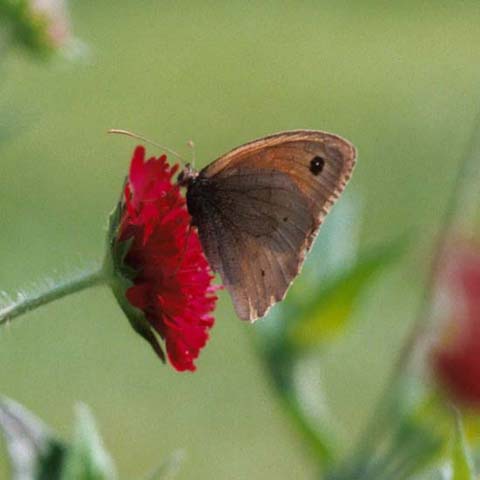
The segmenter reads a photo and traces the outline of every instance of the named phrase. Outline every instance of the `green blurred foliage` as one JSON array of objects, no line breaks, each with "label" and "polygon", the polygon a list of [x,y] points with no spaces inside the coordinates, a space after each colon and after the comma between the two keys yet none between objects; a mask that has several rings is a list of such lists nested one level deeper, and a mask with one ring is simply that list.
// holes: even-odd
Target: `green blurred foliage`
[{"label": "green blurred foliage", "polygon": [[317,287],[317,291],[311,302],[303,302],[295,305],[295,315],[291,317],[288,336],[295,348],[304,349],[318,345],[345,331],[348,321],[352,316],[353,311],[361,296],[369,286],[374,276],[381,271],[394,260],[398,260],[399,255],[404,249],[404,245],[397,241],[388,245],[376,246],[373,251],[363,254],[351,267],[344,271],[337,272]]},{"label": "green blurred foliage", "polygon": [[48,18],[43,15],[39,15],[34,13],[31,7],[32,2],[28,0],[0,0],[0,29],[3,41],[18,45],[26,49],[35,56],[44,58],[50,56],[54,51],[54,46],[48,34]]},{"label": "green blurred foliage", "polygon": [[[317,392],[317,399],[307,407],[304,399],[305,393],[299,388],[298,383],[309,384],[316,381],[302,368],[302,360],[314,349],[323,351],[333,337],[346,333],[354,308],[366,293],[372,289],[372,280],[394,260],[398,260],[406,245],[405,239],[377,246],[367,253],[357,252],[357,230],[360,214],[359,209],[348,196],[337,209],[337,217],[343,220],[328,223],[313,248],[302,274],[303,279],[294,286],[289,298],[275,308],[274,313],[260,323],[257,328],[259,350],[285,409],[302,434],[322,470],[332,470],[340,459],[338,442],[333,431],[329,430],[329,407]],[[331,259],[320,274],[317,269],[316,260],[323,257]],[[369,458],[373,453],[374,449],[366,452]],[[353,475],[344,478],[357,478]],[[322,358],[316,358],[320,364]]]},{"label": "green blurred foliage", "polygon": [[72,444],[66,453],[61,476],[59,480],[113,480],[117,477],[115,471],[112,461],[105,449],[96,428],[95,422],[91,413],[85,405],[79,404],[76,410],[76,418],[74,435]]},{"label": "green blurred foliage", "polygon": [[0,397],[0,432],[5,441],[8,453],[8,459],[10,464],[9,473],[10,480],[55,480],[60,478],[63,462],[67,447],[42,421],[16,402],[5,397]]},{"label": "green blurred foliage", "polygon": [[[89,409],[83,404],[78,404],[76,410],[76,417],[74,434],[72,442],[65,442],[61,440],[39,419],[15,401],[2,397],[0,401],[0,432],[3,436],[9,453],[10,475],[10,480],[113,480],[117,478],[114,465],[104,446],[96,427],[95,421]],[[166,459],[161,466],[153,471],[145,480],[166,480],[174,478],[178,472],[183,456],[180,452],[175,452]]]},{"label": "green blurred foliage", "polygon": [[[323,348],[302,361],[311,390],[322,392],[329,407],[321,423],[340,455],[351,450],[379,394],[413,317],[432,240],[477,108],[480,65],[480,5],[475,1],[440,1],[383,3],[378,1],[262,2],[201,3],[197,2],[72,2],[76,31],[92,47],[90,62],[82,65],[36,64],[14,51],[1,51],[0,108],[0,137],[9,136],[0,146],[2,222],[0,288],[13,292],[58,271],[67,271],[103,254],[106,218],[117,199],[134,144],[124,139],[107,138],[104,132],[111,127],[130,128],[179,150],[192,137],[202,166],[239,143],[276,131],[293,128],[318,128],[336,132],[354,141],[361,157],[348,192],[356,193],[353,202],[359,203],[360,251],[366,251],[412,230],[420,232],[400,268],[380,277],[353,310],[347,331]],[[251,346],[251,327],[236,320],[227,295],[222,295],[215,328],[194,375],[180,375],[164,367],[135,336],[107,289],[97,289],[74,296],[35,312],[0,334],[1,390],[34,410],[65,437],[69,431],[71,405],[81,399],[93,407],[124,478],[136,478],[163,453],[182,446],[189,454],[179,479],[307,478],[316,468],[287,419]],[[337,268],[351,268],[351,257],[327,258],[320,254],[308,260],[320,275]],[[352,222],[341,217],[342,199],[320,231],[319,242],[331,222]],[[6,459],[0,456],[0,479],[7,474]],[[333,243],[350,243],[341,235]]]}]

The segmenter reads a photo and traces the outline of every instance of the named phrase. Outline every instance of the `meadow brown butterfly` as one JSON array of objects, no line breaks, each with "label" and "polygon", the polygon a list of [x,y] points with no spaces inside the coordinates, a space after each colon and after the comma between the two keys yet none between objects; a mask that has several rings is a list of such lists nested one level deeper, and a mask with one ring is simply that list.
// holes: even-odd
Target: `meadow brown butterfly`
[{"label": "meadow brown butterfly", "polygon": [[234,149],[197,173],[188,163],[178,177],[177,184],[187,188],[187,206],[192,219],[192,225],[197,227],[203,249],[212,269],[219,273],[232,298],[236,312],[240,318],[251,322],[265,315],[271,306],[284,298],[291,283],[298,273],[325,217],[346,186],[355,164],[356,150],[350,142],[336,135],[320,131],[297,130],[278,133],[250,142]]}]

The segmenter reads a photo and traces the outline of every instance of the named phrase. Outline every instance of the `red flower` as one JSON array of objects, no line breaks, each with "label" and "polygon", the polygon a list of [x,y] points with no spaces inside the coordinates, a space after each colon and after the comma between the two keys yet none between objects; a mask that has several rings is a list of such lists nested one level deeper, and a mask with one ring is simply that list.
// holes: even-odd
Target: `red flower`
[{"label": "red flower", "polygon": [[440,276],[440,290],[444,295],[444,304],[448,313],[446,327],[442,341],[433,352],[432,363],[434,374],[439,382],[458,405],[471,408],[480,408],[480,248],[464,242],[458,242],[452,245],[447,252],[445,264],[442,268]]},{"label": "red flower", "polygon": [[[215,321],[212,315],[217,298],[214,293],[217,287],[211,284],[213,277],[201,247],[197,232],[190,227],[190,219],[184,198],[180,194],[179,187],[171,181],[178,168],[169,166],[165,155],[145,161],[145,149],[139,145],[135,150],[124,190],[124,198],[116,219],[115,237],[112,242],[115,270],[134,283],[124,292],[129,304],[144,312],[143,325],[134,318],[132,323],[137,331],[149,340],[159,356],[164,357],[163,352],[155,338],[152,329],[164,339],[167,355],[174,368],[180,371],[195,370],[194,362],[208,339],[208,331]],[[145,318],[149,324],[145,328]]]}]

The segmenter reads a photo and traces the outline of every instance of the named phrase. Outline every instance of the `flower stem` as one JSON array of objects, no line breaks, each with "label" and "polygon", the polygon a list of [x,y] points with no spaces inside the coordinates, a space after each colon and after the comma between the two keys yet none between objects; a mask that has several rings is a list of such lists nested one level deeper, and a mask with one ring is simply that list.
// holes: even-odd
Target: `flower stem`
[{"label": "flower stem", "polygon": [[80,273],[79,275],[60,282],[54,285],[50,288],[43,291],[32,294],[23,294],[19,295],[18,299],[11,304],[5,307],[0,309],[0,326],[24,314],[41,306],[68,295],[93,286],[106,282],[107,280],[103,267],[96,269]]}]

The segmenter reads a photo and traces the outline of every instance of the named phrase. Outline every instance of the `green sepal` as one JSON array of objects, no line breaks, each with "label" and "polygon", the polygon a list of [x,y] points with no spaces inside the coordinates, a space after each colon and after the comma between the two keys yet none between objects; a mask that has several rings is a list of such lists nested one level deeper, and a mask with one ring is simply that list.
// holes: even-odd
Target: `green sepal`
[{"label": "green sepal", "polygon": [[115,245],[118,233],[123,210],[124,210],[124,203],[121,198],[117,203],[115,207],[110,214],[108,219],[107,240],[107,245],[109,249],[113,249],[114,245]]},{"label": "green sepal", "polygon": [[132,236],[131,238],[123,241],[119,241],[115,243],[113,249],[112,253],[113,267],[115,269],[116,273],[127,279],[132,280],[136,277],[137,271],[131,267],[126,264],[125,259],[129,252],[131,247],[134,240]]},{"label": "green sepal", "polygon": [[120,224],[125,205],[122,199],[121,199],[114,208],[109,217],[107,240],[108,255],[109,255],[111,262],[111,269],[116,273],[128,279],[134,279],[136,274],[135,270],[125,264],[125,259],[130,249],[133,242],[133,237],[122,241],[119,240]]},{"label": "green sepal", "polygon": [[165,355],[153,329],[142,311],[132,306],[124,294],[131,285],[132,287],[132,282],[126,278],[119,275],[114,275],[111,279],[110,284],[113,292],[120,306],[133,329],[147,341],[160,359],[164,362],[166,361]]},{"label": "green sepal", "polygon": [[154,331],[142,311],[132,306],[126,297],[126,291],[132,286],[137,272],[125,263],[125,259],[132,245],[133,237],[123,241],[118,241],[120,224],[125,205],[121,198],[110,215],[107,236],[107,251],[104,269],[108,272],[109,283],[116,298],[121,308],[128,319],[133,329],[147,341],[160,359],[164,362],[166,361],[165,355]]}]

